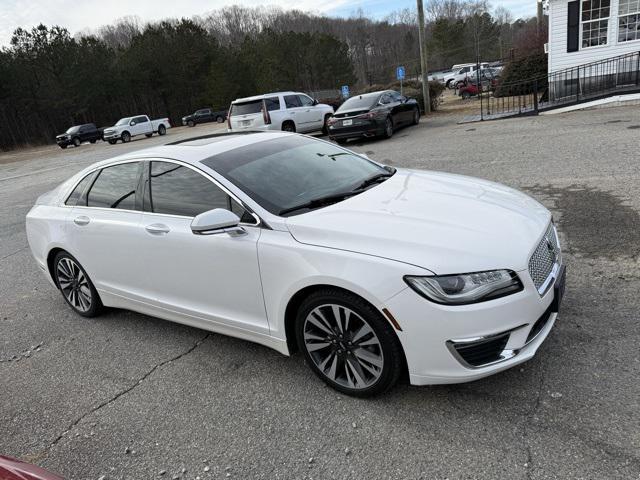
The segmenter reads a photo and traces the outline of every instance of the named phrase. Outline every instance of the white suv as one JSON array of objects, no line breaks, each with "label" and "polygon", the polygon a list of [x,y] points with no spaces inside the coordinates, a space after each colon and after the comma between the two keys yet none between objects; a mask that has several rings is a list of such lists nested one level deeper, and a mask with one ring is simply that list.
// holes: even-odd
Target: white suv
[{"label": "white suv", "polygon": [[320,131],[327,132],[326,127],[327,120],[334,112],[333,107],[325,104],[320,104],[314,99],[303,93],[297,92],[280,92],[238,99],[233,101],[229,110],[228,119],[228,131],[233,132],[251,130],[281,130],[295,132],[309,132]]}]

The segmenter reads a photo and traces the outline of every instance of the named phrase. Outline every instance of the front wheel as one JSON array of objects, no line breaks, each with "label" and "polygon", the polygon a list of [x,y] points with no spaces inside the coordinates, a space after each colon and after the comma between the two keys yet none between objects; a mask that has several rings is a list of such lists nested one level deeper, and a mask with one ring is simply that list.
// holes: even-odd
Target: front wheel
[{"label": "front wheel", "polygon": [[195,126],[195,122],[193,120],[189,120],[187,123],[188,128],[189,127],[193,127]]},{"label": "front wheel", "polygon": [[56,256],[53,263],[55,280],[65,300],[72,308],[75,312],[85,317],[93,317],[99,314],[103,308],[102,303],[96,290],[88,275],[75,258],[66,252],[59,252]]},{"label": "front wheel", "polygon": [[471,96],[469,92],[467,91],[463,91],[461,96],[463,100],[468,100]]},{"label": "front wheel", "polygon": [[117,142],[117,140],[115,139],[109,139],[108,142],[110,145],[115,145]]},{"label": "front wheel", "polygon": [[397,382],[404,364],[400,342],[391,326],[377,310],[362,298],[341,290],[328,288],[314,292],[304,300],[297,314],[296,325],[297,341],[310,367],[322,380],[335,389],[346,394],[363,397],[379,394],[389,389]]},{"label": "front wheel", "polygon": [[224,118],[221,116],[217,116],[216,118],[216,122],[218,123],[222,123],[224,122]]},{"label": "front wheel", "polygon": [[148,133],[144,135],[148,138],[151,138],[153,134],[152,133]]},{"label": "front wheel", "polygon": [[419,124],[420,120],[420,112],[419,108],[416,108],[413,114],[412,123],[414,125],[415,125]]},{"label": "front wheel", "polygon": [[329,133],[329,129],[328,122],[331,117],[331,114],[326,114],[324,118],[324,120],[322,130],[323,135],[328,135]]},{"label": "front wheel", "polygon": [[79,147],[81,145],[81,141],[78,137],[74,137],[73,142],[74,147]]},{"label": "front wheel", "polygon": [[164,125],[160,125],[158,128],[158,134],[161,135],[161,136],[166,134],[166,127]]},{"label": "front wheel", "polygon": [[123,143],[127,143],[130,142],[131,138],[131,136],[129,132],[123,132],[121,136],[122,141]]},{"label": "front wheel", "polygon": [[59,145],[61,149],[66,149],[67,147],[67,145],[66,144],[62,144],[60,145]]}]

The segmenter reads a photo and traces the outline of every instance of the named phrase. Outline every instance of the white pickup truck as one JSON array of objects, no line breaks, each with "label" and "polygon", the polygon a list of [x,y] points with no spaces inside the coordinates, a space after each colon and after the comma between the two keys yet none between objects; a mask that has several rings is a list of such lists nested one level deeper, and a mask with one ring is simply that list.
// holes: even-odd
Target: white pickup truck
[{"label": "white pickup truck", "polygon": [[151,121],[147,115],[139,115],[120,119],[114,126],[106,128],[103,135],[104,140],[113,145],[120,139],[124,143],[130,142],[131,138],[143,134],[147,137],[151,137],[155,133],[162,135],[166,134],[166,130],[171,127],[168,117]]}]

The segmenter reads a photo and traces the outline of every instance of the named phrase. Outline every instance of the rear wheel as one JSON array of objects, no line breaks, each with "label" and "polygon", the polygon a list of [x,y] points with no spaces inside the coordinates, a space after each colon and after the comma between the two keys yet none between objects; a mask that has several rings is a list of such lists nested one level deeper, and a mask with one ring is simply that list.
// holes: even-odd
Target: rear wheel
[{"label": "rear wheel", "polygon": [[127,143],[131,140],[131,136],[129,132],[126,131],[121,134],[121,138],[123,142],[123,143]]},{"label": "rear wheel", "polygon": [[86,317],[93,317],[99,314],[104,307],[95,288],[89,277],[76,259],[66,252],[59,252],[54,259],[54,276],[57,284],[65,300],[72,308],[77,313]]},{"label": "rear wheel", "polygon": [[161,135],[161,136],[166,134],[166,128],[165,126],[161,124],[158,128],[158,134]]},{"label": "rear wheel", "polygon": [[224,122],[224,118],[221,116],[217,116],[216,118],[216,122],[218,123],[222,123]]},{"label": "rear wheel", "polygon": [[81,141],[80,138],[76,137],[74,137],[72,141],[74,146],[77,147],[79,147],[81,145]]},{"label": "rear wheel", "polygon": [[375,308],[361,298],[341,290],[328,288],[311,294],[301,305],[297,315],[296,324],[297,341],[311,368],[322,380],[335,389],[350,395],[364,397],[381,393],[389,389],[397,382],[404,364],[400,343],[395,333],[390,325]]},{"label": "rear wheel", "polygon": [[419,124],[420,120],[420,113],[419,108],[416,108],[413,114],[413,118],[412,121],[413,125],[415,125]]},{"label": "rear wheel", "polygon": [[336,143],[338,143],[340,145],[345,145],[347,143],[348,139],[344,138],[338,138],[340,139],[335,139]]},{"label": "rear wheel", "polygon": [[285,121],[282,125],[282,129],[283,131],[292,132],[296,132],[296,128],[294,122],[290,121]]},{"label": "rear wheel", "polygon": [[466,100],[470,98],[471,96],[469,92],[467,91],[463,91],[461,97],[462,95],[462,99]]},{"label": "rear wheel", "polygon": [[384,137],[387,138],[391,138],[393,135],[394,131],[393,122],[391,118],[387,117],[385,121],[384,133]]}]

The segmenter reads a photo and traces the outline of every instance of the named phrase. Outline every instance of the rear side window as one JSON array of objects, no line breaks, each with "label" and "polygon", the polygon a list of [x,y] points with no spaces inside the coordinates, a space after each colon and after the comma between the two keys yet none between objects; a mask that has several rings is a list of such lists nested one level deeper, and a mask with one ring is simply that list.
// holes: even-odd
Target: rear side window
[{"label": "rear side window", "polygon": [[266,105],[268,111],[272,111],[279,110],[280,108],[280,101],[279,97],[268,97],[270,98],[265,98],[264,101]]},{"label": "rear side window", "polygon": [[87,197],[87,206],[92,207],[113,208],[122,209],[135,210],[136,193],[139,175],[140,162],[133,162],[113,166],[102,169],[90,190]]},{"label": "rear side window", "polygon": [[301,107],[302,105],[298,96],[296,95],[288,95],[283,97],[285,102],[286,108],[294,108]]},{"label": "rear side window", "polygon": [[261,113],[262,109],[262,100],[254,100],[256,101],[245,102],[232,104],[232,116],[241,115],[253,114],[257,113]]},{"label": "rear side window", "polygon": [[192,217],[209,210],[219,208],[231,210],[231,199],[223,190],[202,175],[184,166],[168,162],[155,162],[151,162],[149,193],[145,199],[145,210],[156,213],[187,216]]},{"label": "rear side window", "polygon": [[92,172],[83,178],[77,185],[67,199],[65,203],[66,205],[71,206],[82,205],[86,206],[86,195],[84,195],[85,191],[92,182],[95,177],[96,172]]}]

